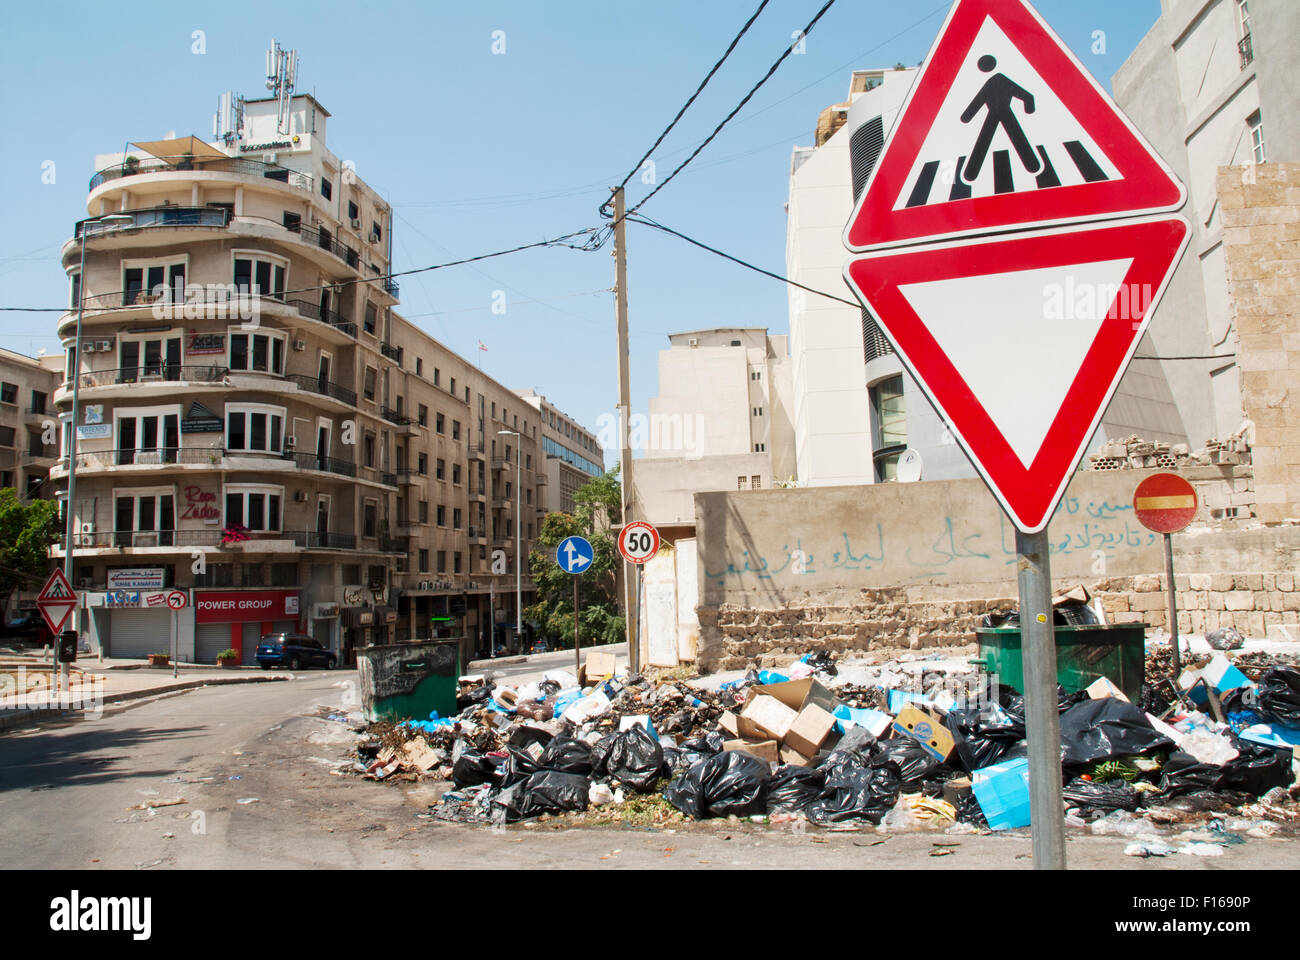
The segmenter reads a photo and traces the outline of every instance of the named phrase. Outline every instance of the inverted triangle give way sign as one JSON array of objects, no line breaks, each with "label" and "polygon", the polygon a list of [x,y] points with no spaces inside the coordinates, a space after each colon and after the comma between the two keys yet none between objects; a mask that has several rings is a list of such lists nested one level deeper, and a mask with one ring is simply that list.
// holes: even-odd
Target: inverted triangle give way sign
[{"label": "inverted triangle give way sign", "polygon": [[1187,199],[1183,185],[1025,0],[957,0],[885,146],[844,235],[846,247],[860,254],[845,266],[845,280],[888,337],[901,361],[927,396],[1018,528],[1029,535],[1045,529],[1105,412],[1189,241],[1187,222],[1170,214]]},{"label": "inverted triangle give way sign", "polygon": [[1021,227],[1089,222],[1107,218],[1176,211],[1186,203],[1185,187],[1042,18],[1022,0],[962,0],[956,3],[909,94],[844,234],[847,248],[859,251]]}]

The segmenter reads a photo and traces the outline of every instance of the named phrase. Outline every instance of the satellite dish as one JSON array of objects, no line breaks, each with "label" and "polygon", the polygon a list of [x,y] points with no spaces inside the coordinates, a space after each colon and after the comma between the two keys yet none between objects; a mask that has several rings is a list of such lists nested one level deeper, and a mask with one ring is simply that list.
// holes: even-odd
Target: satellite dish
[{"label": "satellite dish", "polygon": [[897,481],[907,483],[919,481],[922,475],[923,461],[919,452],[909,448],[900,455],[897,467]]}]

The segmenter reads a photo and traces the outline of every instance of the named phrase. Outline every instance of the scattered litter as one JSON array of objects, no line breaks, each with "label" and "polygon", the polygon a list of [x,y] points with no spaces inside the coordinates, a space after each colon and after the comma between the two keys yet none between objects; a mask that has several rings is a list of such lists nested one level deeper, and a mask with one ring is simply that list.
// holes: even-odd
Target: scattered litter
[{"label": "scattered litter", "polygon": [[260,802],[260,798],[254,797],[247,798],[241,798],[237,800],[237,804],[245,805]]}]

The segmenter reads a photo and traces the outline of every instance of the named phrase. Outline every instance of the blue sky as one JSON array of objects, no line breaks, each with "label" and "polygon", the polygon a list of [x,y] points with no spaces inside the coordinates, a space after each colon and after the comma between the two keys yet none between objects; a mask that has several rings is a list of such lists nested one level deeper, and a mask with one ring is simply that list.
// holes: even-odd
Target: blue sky
[{"label": "blue sky", "polygon": [[[0,102],[9,127],[0,167],[7,194],[0,214],[0,306],[56,307],[68,297],[57,251],[81,216],[94,155],[174,131],[208,137],[218,94],[263,95],[264,53],[272,37],[300,51],[299,91],[312,91],[330,111],[329,147],[395,205],[394,266],[402,270],[534,241],[599,223],[596,209],[685,100],[756,5],[756,0],[662,0],[656,3],[516,0],[426,3],[224,3],[197,10],[175,3],[6,4],[0,16]],[[656,220],[783,274],[789,150],[809,143],[820,110],[845,98],[851,69],[916,65],[930,48],[950,4],[937,0],[841,0],[715,143],[644,209]],[[403,279],[401,312],[471,359],[481,339],[483,368],[512,388],[534,387],[590,427],[617,403],[612,264],[608,248],[596,253],[542,250]],[[629,288],[634,412],[657,393],[656,363],[669,331],[718,325],[767,326],[772,333],[789,332],[784,285],[634,224],[629,235]],[[753,84],[821,5],[820,0],[774,0],[655,157],[661,177],[687,155]],[[1104,86],[1159,15],[1159,0],[1039,0],[1036,7]],[[0,346],[28,353],[58,350],[53,314],[0,313]],[[490,312],[496,290],[506,291],[506,314]],[[494,30],[505,32],[505,55],[492,54]],[[1093,54],[1094,31],[1105,31],[1105,54]],[[195,30],[204,30],[205,54],[192,53]],[[46,160],[55,162],[55,184],[41,182]],[[628,196],[633,203],[648,189],[635,177]]]}]

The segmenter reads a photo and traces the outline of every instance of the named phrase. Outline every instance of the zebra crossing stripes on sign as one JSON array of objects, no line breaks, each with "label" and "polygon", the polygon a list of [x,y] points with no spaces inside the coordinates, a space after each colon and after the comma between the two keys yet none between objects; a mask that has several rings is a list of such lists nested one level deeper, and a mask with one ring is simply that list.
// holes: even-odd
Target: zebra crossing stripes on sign
[{"label": "zebra crossing stripes on sign", "polygon": [[1183,186],[1102,89],[1024,0],[959,0],[910,92],[844,235],[850,250],[865,251],[1020,227],[1057,225],[1176,210],[1186,201]]}]

